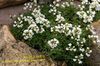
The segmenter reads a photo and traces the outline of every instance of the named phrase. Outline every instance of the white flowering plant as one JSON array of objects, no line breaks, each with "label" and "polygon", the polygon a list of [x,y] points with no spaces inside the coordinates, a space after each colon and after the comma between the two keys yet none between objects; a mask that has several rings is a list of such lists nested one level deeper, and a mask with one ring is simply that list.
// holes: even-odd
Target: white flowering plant
[{"label": "white flowering plant", "polygon": [[[56,0],[51,4],[42,4],[38,5],[35,0],[34,6],[33,3],[32,5],[33,1],[29,3],[25,4],[24,10],[28,10],[29,11],[23,14],[18,15],[20,16],[14,18],[14,22],[13,26],[11,30],[14,35],[16,38],[25,42],[30,46],[42,52],[47,56],[51,57],[54,60],[61,61],[65,61],[68,65],[69,66],[83,66],[89,63],[86,63],[87,56],[88,57],[90,57],[90,55],[92,52],[92,45],[95,41],[96,44],[96,41],[99,38],[95,35],[96,36],[92,35],[96,32],[93,31],[93,27],[91,25],[92,22],[94,21],[96,13],[97,12],[95,8],[96,8],[96,4],[97,5],[100,3],[96,0],[92,0],[94,1],[90,2],[87,0],[82,0],[81,4],[77,6],[78,5],[75,5],[73,1],[64,1],[64,2],[60,0]],[[96,40],[92,40],[95,38]]]}]

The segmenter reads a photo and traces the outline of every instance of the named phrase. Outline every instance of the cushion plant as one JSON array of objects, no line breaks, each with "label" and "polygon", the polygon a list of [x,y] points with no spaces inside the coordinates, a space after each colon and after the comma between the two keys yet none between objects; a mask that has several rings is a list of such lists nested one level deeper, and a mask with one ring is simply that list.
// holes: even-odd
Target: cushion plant
[{"label": "cushion plant", "polygon": [[[99,3],[97,0],[92,0],[91,4],[88,0],[82,0],[80,5],[75,5],[73,1],[64,1],[64,2],[60,0],[56,0],[52,2],[54,3],[48,4],[42,4],[38,5],[37,3],[33,1],[25,4],[24,10],[28,10],[27,12],[19,15],[18,17],[14,18],[14,22],[13,26],[11,30],[15,37],[19,40],[24,40],[27,44],[33,48],[34,48],[40,51],[45,54],[45,55],[50,57],[54,60],[59,61],[65,61],[68,65],[69,66],[82,66],[89,63],[86,62],[87,57],[90,57],[90,55],[92,52],[91,47],[92,49],[92,44],[98,40],[98,36],[94,36],[95,32],[93,30],[93,26],[92,28],[91,24],[97,17],[99,15],[95,13],[100,11],[96,11],[96,8]],[[97,40],[92,40],[95,38]],[[97,16],[95,17],[96,14]]]}]

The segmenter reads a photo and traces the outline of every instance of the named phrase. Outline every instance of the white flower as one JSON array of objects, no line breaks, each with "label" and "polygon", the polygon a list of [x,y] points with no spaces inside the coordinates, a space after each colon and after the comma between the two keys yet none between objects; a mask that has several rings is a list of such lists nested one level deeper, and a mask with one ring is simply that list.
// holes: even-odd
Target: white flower
[{"label": "white flower", "polygon": [[54,30],[54,27],[51,27],[51,32],[55,31]]},{"label": "white flower", "polygon": [[71,42],[70,44],[69,42],[68,46],[72,46]]},{"label": "white flower", "polygon": [[74,62],[78,60],[77,59],[73,59]]},{"label": "white flower", "polygon": [[80,59],[79,62],[79,64],[82,64],[83,63]]},{"label": "white flower", "polygon": [[45,31],[42,25],[39,31],[39,33],[43,33]]},{"label": "white flower", "polygon": [[36,23],[31,24],[28,28],[29,29],[33,29],[36,25],[37,27]]},{"label": "white flower", "polygon": [[99,3],[96,7],[96,10],[99,11],[100,11],[100,5]]},{"label": "white flower", "polygon": [[90,22],[90,24],[93,20],[93,17],[89,16],[84,17],[84,20],[83,20],[85,23]]},{"label": "white flower", "polygon": [[79,56],[75,56],[76,60],[78,57]]},{"label": "white flower", "polygon": [[63,24],[58,24],[58,26],[55,26],[55,31],[56,31],[60,33],[64,33],[65,31],[65,25]]},{"label": "white flower", "polygon": [[[73,36],[78,35],[81,35],[82,31],[82,28],[81,30],[80,26],[76,27],[75,26],[72,30],[72,32]],[[78,37],[80,36],[76,36]]]},{"label": "white flower", "polygon": [[[22,9],[26,10],[29,9],[27,10],[32,10],[33,4],[33,2],[29,2],[24,4],[25,7]],[[35,1],[34,0],[34,2],[35,2]]]},{"label": "white flower", "polygon": [[83,57],[83,54],[80,54],[80,57]]},{"label": "white flower", "polygon": [[61,5],[59,4],[54,5],[58,7]]},{"label": "white flower", "polygon": [[71,39],[74,39],[73,35],[72,37],[71,35]]},{"label": "white flower", "polygon": [[77,49],[73,49],[74,53],[76,50]]},{"label": "white flower", "polygon": [[66,2],[64,3],[68,6],[70,6],[68,2]]},{"label": "white flower", "polygon": [[60,2],[62,0],[56,0],[56,2]]},{"label": "white flower", "polygon": [[92,53],[92,50],[90,50],[89,53]]},{"label": "white flower", "polygon": [[94,8],[100,3],[98,1],[94,1],[90,4],[90,8]]},{"label": "white flower", "polygon": [[51,48],[53,48],[57,47],[57,46],[59,43],[59,41],[55,38],[50,40],[49,39],[48,43]]},{"label": "white flower", "polygon": [[56,18],[55,21],[60,22],[58,23],[63,22],[65,21],[65,20],[63,16],[60,15],[62,14],[58,14],[57,16],[56,14]]},{"label": "white flower", "polygon": [[37,33],[38,33],[40,29],[38,28],[40,27],[36,26],[32,29]]},{"label": "white flower", "polygon": [[88,3],[88,0],[82,0],[82,4],[84,4]]},{"label": "white flower", "polygon": [[27,39],[32,38],[32,37],[34,34],[32,30],[24,30],[23,33],[24,39],[27,40]]},{"label": "white flower", "polygon": [[92,42],[96,44],[97,43],[96,40],[92,40],[94,41]]},{"label": "white flower", "polygon": [[61,6],[64,8],[65,8],[65,5],[62,4]]},{"label": "white flower", "polygon": [[85,18],[87,15],[85,11],[78,11],[77,14],[80,18]]},{"label": "white flower", "polygon": [[70,48],[66,48],[67,52],[69,49]]},{"label": "white flower", "polygon": [[86,56],[89,57],[90,57],[90,54],[86,53]]},{"label": "white flower", "polygon": [[83,48],[78,49],[83,52],[86,50]]}]

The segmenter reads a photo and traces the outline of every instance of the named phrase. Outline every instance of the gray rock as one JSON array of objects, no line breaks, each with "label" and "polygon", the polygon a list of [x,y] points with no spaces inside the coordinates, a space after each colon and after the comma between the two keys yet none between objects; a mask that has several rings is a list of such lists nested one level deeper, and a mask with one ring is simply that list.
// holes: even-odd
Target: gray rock
[{"label": "gray rock", "polygon": [[25,2],[29,0],[0,0],[0,8],[7,7],[8,6],[17,5]]}]

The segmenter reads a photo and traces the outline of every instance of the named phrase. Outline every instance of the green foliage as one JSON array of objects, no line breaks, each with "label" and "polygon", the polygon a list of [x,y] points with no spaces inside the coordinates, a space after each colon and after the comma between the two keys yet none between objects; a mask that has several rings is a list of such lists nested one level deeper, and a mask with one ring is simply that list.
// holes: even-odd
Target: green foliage
[{"label": "green foliage", "polygon": [[96,21],[100,19],[100,11],[97,11],[96,15],[94,19]]}]

